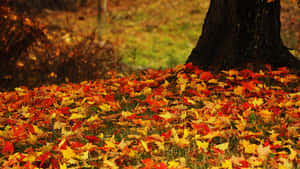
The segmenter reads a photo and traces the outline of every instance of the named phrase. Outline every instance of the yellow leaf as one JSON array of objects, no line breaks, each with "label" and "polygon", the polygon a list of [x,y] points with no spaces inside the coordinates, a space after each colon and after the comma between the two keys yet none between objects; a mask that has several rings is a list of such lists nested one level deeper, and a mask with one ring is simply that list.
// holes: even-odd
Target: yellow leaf
[{"label": "yellow leaf", "polygon": [[243,116],[242,116],[238,114],[237,116],[238,116],[240,120],[236,120],[236,126],[238,129],[238,130],[242,132],[243,130],[244,132],[244,130],[247,125],[247,123]]},{"label": "yellow leaf", "polygon": [[145,136],[147,136],[148,130],[150,128],[147,127],[143,127],[145,128],[139,128],[135,129],[135,131],[140,133]]},{"label": "yellow leaf", "polygon": [[110,139],[111,140],[105,140],[106,147],[113,148],[111,149],[116,149],[115,136],[114,134]]},{"label": "yellow leaf", "polygon": [[282,169],[294,169],[295,168],[292,162],[289,160],[285,158],[281,158],[278,160],[282,162],[283,163],[279,164],[279,167],[277,168]]},{"label": "yellow leaf", "polygon": [[265,160],[268,156],[270,152],[271,154],[271,151],[270,146],[268,146],[264,147],[264,146],[260,144],[257,148],[257,151],[259,158]]},{"label": "yellow leaf", "polygon": [[28,118],[33,114],[28,111],[29,110],[29,106],[22,106],[22,108],[18,110],[18,113],[20,113],[26,118]]},{"label": "yellow leaf", "polygon": [[160,114],[158,115],[166,120],[168,120],[174,117],[175,115],[169,112],[166,112],[162,114]]},{"label": "yellow leaf", "polygon": [[111,110],[111,106],[107,104],[103,104],[98,107],[104,112],[107,112]]},{"label": "yellow leaf", "polygon": [[60,165],[60,169],[67,169],[67,167],[65,163],[61,164],[58,165]]},{"label": "yellow leaf", "polygon": [[184,120],[186,118],[187,114],[187,112],[185,111],[181,113],[180,118],[180,119]]},{"label": "yellow leaf", "polygon": [[233,93],[236,95],[243,95],[244,91],[244,88],[242,86],[238,86],[234,89]]},{"label": "yellow leaf", "polygon": [[169,82],[166,80],[165,80],[163,85],[162,86],[163,88],[167,88],[169,86]]},{"label": "yellow leaf", "polygon": [[104,134],[102,133],[101,132],[98,136],[98,138],[103,139],[104,138]]},{"label": "yellow leaf", "polygon": [[168,167],[171,168],[178,168],[180,164],[178,163],[180,162],[174,161],[169,161],[168,163]]},{"label": "yellow leaf", "polygon": [[80,155],[80,159],[83,160],[87,160],[89,158],[88,153],[89,155],[89,151],[86,151],[81,154],[83,155]]},{"label": "yellow leaf", "polygon": [[46,145],[44,145],[39,149],[43,152],[48,152],[52,150],[53,148],[53,143],[51,143],[47,142]]},{"label": "yellow leaf", "polygon": [[68,106],[72,104],[73,102],[74,104],[74,100],[68,97],[63,97],[61,103],[62,106]]},{"label": "yellow leaf", "polygon": [[37,141],[38,137],[37,136],[32,134],[33,133],[29,133],[28,142],[31,144],[35,144]]},{"label": "yellow leaf", "polygon": [[38,135],[42,135],[44,133],[41,129],[40,130],[38,126],[34,125],[33,126],[34,130]]},{"label": "yellow leaf", "polygon": [[294,160],[297,155],[297,152],[293,149],[292,148],[290,145],[288,147],[290,151],[289,158],[290,160]]},{"label": "yellow leaf", "polygon": [[105,167],[109,167],[111,169],[119,169],[119,168],[115,163],[114,161],[110,160],[105,160],[104,163],[104,165],[108,165]]},{"label": "yellow leaf", "polygon": [[81,105],[85,103],[88,99],[86,96],[80,103]]},{"label": "yellow leaf", "polygon": [[189,130],[185,128],[184,131],[183,139],[184,138],[185,138],[189,136],[190,132]]},{"label": "yellow leaf", "polygon": [[142,92],[144,95],[148,95],[151,94],[152,90],[151,88],[147,87],[145,87],[142,91]]},{"label": "yellow leaf", "polygon": [[187,97],[187,102],[193,105],[197,104],[196,103],[196,102],[188,98]]},{"label": "yellow leaf", "polygon": [[27,25],[32,26],[33,24],[33,23],[29,18],[25,18],[24,20],[24,24]]},{"label": "yellow leaf", "polygon": [[221,134],[221,132],[219,131],[213,131],[211,132],[210,132],[206,135],[202,137],[205,139],[209,139],[210,140],[215,137],[218,136],[222,135]]},{"label": "yellow leaf", "polygon": [[204,83],[200,83],[202,84],[197,84],[196,87],[197,91],[200,92],[207,90],[207,85]]},{"label": "yellow leaf", "polygon": [[177,139],[179,140],[174,143],[177,145],[181,148],[187,147],[190,143],[190,141],[188,139],[184,138],[179,138],[181,139]]},{"label": "yellow leaf", "polygon": [[15,88],[15,91],[19,94],[17,95],[24,96],[26,94],[25,90],[21,88]]},{"label": "yellow leaf", "polygon": [[275,141],[274,141],[273,145],[283,145],[283,142],[279,140]]},{"label": "yellow leaf", "polygon": [[230,160],[226,160],[222,162],[222,168],[231,169],[232,169],[232,162]]},{"label": "yellow leaf", "polygon": [[56,121],[54,124],[53,128],[56,129],[63,129],[61,128],[65,127],[66,124],[59,121]]},{"label": "yellow leaf", "polygon": [[177,77],[177,87],[179,87],[180,88],[179,93],[182,94],[183,92],[184,91],[185,91],[187,83],[188,83],[188,81],[185,77],[187,76],[184,74],[178,74]]},{"label": "yellow leaf", "polygon": [[[35,154],[28,154],[30,155],[25,155],[25,159],[24,157],[23,161],[32,163],[36,160],[36,156],[38,155]],[[23,155],[24,155],[24,154],[23,153]]]},{"label": "yellow leaf", "polygon": [[263,104],[264,102],[262,98],[254,98],[254,101],[253,99],[252,103],[254,106],[259,106]]},{"label": "yellow leaf", "polygon": [[217,84],[218,82],[218,80],[216,79],[211,79],[207,82],[210,83]]},{"label": "yellow leaf", "polygon": [[62,153],[64,158],[68,160],[78,156],[76,154],[70,147],[67,146],[66,150],[61,150]]},{"label": "yellow leaf", "polygon": [[251,156],[247,161],[249,162],[252,167],[256,167],[262,165],[262,160],[254,156]]},{"label": "yellow leaf", "polygon": [[271,142],[272,141],[274,142],[277,141],[277,137],[279,134],[280,133],[276,133],[273,131],[270,132],[272,133],[269,137]]},{"label": "yellow leaf", "polygon": [[56,113],[53,113],[50,117],[50,119],[52,119],[56,118]]},{"label": "yellow leaf", "polygon": [[90,117],[87,121],[89,123],[90,123],[99,119],[98,115],[94,115]]},{"label": "yellow leaf", "polygon": [[97,146],[92,144],[93,143],[89,143],[85,144],[82,148],[84,150],[88,150],[92,149],[97,148]]},{"label": "yellow leaf", "polygon": [[121,115],[122,113],[122,117],[126,118],[131,116],[132,114],[133,116],[133,113],[126,111],[122,111]]},{"label": "yellow leaf", "polygon": [[86,109],[83,107],[77,107],[70,110],[71,113],[86,112]]},{"label": "yellow leaf", "polygon": [[257,145],[256,144],[252,144],[247,140],[242,140],[239,142],[243,145],[244,149],[244,152],[247,153],[251,154],[255,154],[257,149]]},{"label": "yellow leaf", "polygon": [[197,140],[196,143],[198,147],[198,149],[202,149],[206,152],[209,145],[209,143],[207,142],[202,142]]},{"label": "yellow leaf", "polygon": [[159,147],[157,148],[161,151],[165,151],[164,142],[158,141],[155,142],[155,144]]},{"label": "yellow leaf", "polygon": [[175,72],[178,72],[184,69],[185,67],[185,65],[179,64],[181,65],[177,65],[174,69]]},{"label": "yellow leaf", "polygon": [[138,152],[139,151],[130,149],[130,153],[129,151],[128,156],[131,158],[135,158],[138,153]]},{"label": "yellow leaf", "polygon": [[262,118],[264,122],[270,122],[271,121],[273,116],[273,112],[266,109],[262,110],[259,112],[259,114]]},{"label": "yellow leaf", "polygon": [[79,113],[73,113],[69,119],[71,120],[76,119],[84,118],[85,116]]},{"label": "yellow leaf", "polygon": [[175,130],[173,127],[171,131],[172,131],[173,138],[171,140],[177,145],[182,148],[183,148],[190,144],[189,140],[188,140],[184,138],[179,138],[179,137],[176,130]]},{"label": "yellow leaf", "polygon": [[66,139],[64,137],[58,145],[58,148],[62,148],[61,147],[66,141]]},{"label": "yellow leaf", "polygon": [[150,152],[149,151],[147,144],[142,140],[140,141],[146,152]]},{"label": "yellow leaf", "polygon": [[224,151],[227,149],[228,149],[228,147],[229,143],[227,142],[228,143],[223,143],[215,146],[215,148],[219,148],[217,149]]}]

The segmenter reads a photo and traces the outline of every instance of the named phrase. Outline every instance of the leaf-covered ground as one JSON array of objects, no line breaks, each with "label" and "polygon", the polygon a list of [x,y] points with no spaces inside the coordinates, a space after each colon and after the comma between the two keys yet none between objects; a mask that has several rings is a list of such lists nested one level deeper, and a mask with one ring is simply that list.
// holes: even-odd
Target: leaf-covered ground
[{"label": "leaf-covered ground", "polygon": [[299,168],[300,146],[300,100],[299,77],[290,73],[285,67],[274,71],[270,69],[257,73],[247,70],[238,71],[234,70],[223,71],[217,75],[195,68],[190,64],[186,66],[180,65],[173,69],[161,70],[149,70],[123,77],[111,72],[109,79],[75,84],[44,86],[30,90],[24,87],[17,88],[12,92],[0,92],[0,162],[1,168],[58,168],[62,169],[71,168],[140,168],[144,169],[211,168],[229,169],[234,168],[277,168],[286,169]]}]

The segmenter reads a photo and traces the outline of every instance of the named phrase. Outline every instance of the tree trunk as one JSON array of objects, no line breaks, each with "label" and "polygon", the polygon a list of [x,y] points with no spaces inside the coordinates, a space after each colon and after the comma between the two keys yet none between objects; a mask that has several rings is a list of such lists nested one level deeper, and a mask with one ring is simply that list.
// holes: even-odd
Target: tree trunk
[{"label": "tree trunk", "polygon": [[106,18],[107,4],[107,0],[98,0],[97,3],[98,12],[97,21],[98,37],[99,40],[101,40],[105,22],[106,22]]},{"label": "tree trunk", "polygon": [[268,3],[267,0],[211,0],[210,6],[203,26],[203,30],[195,48],[194,48],[187,61],[204,69],[216,69],[241,68],[246,66],[250,63],[260,66],[266,64],[270,64],[275,67],[285,66],[299,68],[300,61],[295,58],[284,45],[280,36],[280,0],[276,0],[272,2]]}]

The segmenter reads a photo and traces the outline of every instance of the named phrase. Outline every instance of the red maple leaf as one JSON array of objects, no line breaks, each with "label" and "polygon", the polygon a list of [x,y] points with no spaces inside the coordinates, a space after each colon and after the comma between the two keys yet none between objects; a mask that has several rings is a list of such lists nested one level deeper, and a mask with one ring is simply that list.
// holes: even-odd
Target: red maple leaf
[{"label": "red maple leaf", "polygon": [[141,169],[152,169],[154,164],[154,161],[153,160],[148,158],[149,159],[142,159],[141,162],[146,166]]},{"label": "red maple leaf", "polygon": [[100,142],[100,139],[95,136],[84,136],[89,142],[96,143]]},{"label": "red maple leaf", "polygon": [[168,166],[165,164],[161,162],[162,163],[160,163],[154,167],[156,168],[154,169],[168,169]]},{"label": "red maple leaf", "polygon": [[162,133],[161,136],[162,136],[166,139],[169,139],[171,135],[171,130],[168,130],[166,133]]},{"label": "red maple leaf", "polygon": [[247,91],[251,91],[255,89],[257,82],[255,81],[251,81],[249,82],[241,82],[241,85],[244,87],[242,88],[249,90]]},{"label": "red maple leaf", "polygon": [[189,62],[189,63],[185,65],[185,68],[189,70],[193,70],[197,67],[193,66],[192,62]]},{"label": "red maple leaf", "polygon": [[71,144],[71,148],[74,149],[78,148],[79,147],[83,147],[85,145],[79,142],[74,142]]},{"label": "red maple leaf", "polygon": [[249,166],[249,162],[245,160],[241,161],[240,160],[240,164],[243,165],[240,167],[244,168],[248,168]]},{"label": "red maple leaf", "polygon": [[2,150],[2,154],[4,154],[6,152],[10,152],[11,155],[14,151],[14,147],[12,143],[8,141],[6,141],[4,146]]},{"label": "red maple leaf", "polygon": [[37,161],[41,161],[40,166],[41,168],[42,166],[47,159],[51,156],[51,153],[49,152],[45,152],[47,153],[44,153],[37,158]]},{"label": "red maple leaf", "polygon": [[203,80],[207,81],[213,78],[213,75],[209,72],[202,72],[201,76],[200,77],[201,80]]},{"label": "red maple leaf", "polygon": [[210,129],[207,124],[192,124],[192,127],[197,129],[198,132],[203,135],[207,135],[210,131]]}]

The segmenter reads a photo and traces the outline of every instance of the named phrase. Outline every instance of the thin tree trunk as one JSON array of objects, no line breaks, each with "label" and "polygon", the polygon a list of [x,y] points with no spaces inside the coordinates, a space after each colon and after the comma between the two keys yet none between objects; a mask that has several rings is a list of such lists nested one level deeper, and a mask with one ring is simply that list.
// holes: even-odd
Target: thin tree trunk
[{"label": "thin tree trunk", "polygon": [[296,67],[300,65],[298,60],[290,54],[289,50],[284,46],[280,36],[280,0],[275,0],[274,2],[268,3],[264,0],[211,0],[211,2],[203,27],[202,35],[200,37],[195,48],[194,48],[187,61],[202,68],[211,69],[223,69],[240,67],[239,68],[245,67],[248,63],[252,63],[258,65],[270,64],[276,67],[285,66]]},{"label": "thin tree trunk", "polygon": [[105,21],[106,23],[106,18],[107,4],[107,0],[98,0],[97,4],[98,12],[97,20],[98,38],[100,40],[102,39],[102,35],[104,27]]},{"label": "thin tree trunk", "polygon": [[101,2],[103,1],[99,0],[97,2],[97,8],[98,12],[97,19],[97,27],[98,31],[97,29],[98,37],[98,39],[101,40],[102,36],[101,31],[102,33],[102,27],[101,29],[102,25],[101,21],[101,17],[102,11],[101,13],[102,9],[101,11],[102,8],[101,5],[102,7]]}]

